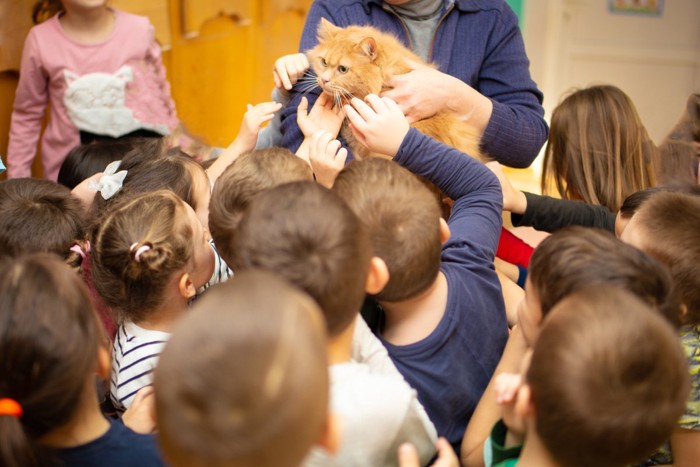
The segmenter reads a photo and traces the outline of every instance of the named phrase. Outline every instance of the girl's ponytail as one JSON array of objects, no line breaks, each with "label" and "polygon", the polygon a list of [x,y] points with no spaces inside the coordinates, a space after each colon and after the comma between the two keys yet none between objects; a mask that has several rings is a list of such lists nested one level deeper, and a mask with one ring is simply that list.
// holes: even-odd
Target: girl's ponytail
[{"label": "girl's ponytail", "polygon": [[0,465],[12,467],[38,466],[39,462],[35,454],[36,450],[32,442],[25,432],[21,420],[21,415],[10,413],[2,409],[3,402],[10,400],[19,406],[17,402],[11,399],[0,399],[0,439],[2,439],[2,443],[0,443]]}]

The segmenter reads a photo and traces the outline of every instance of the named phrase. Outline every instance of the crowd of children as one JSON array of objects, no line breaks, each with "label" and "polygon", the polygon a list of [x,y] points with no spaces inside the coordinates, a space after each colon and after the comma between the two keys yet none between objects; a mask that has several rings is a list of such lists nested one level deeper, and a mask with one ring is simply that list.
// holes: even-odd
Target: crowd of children
[{"label": "crowd of children", "polygon": [[[278,114],[284,103],[271,102],[250,106],[234,141],[204,164],[182,147],[175,111],[149,21],[112,8],[105,1],[39,0],[34,18],[47,17],[28,36],[13,115],[7,163],[10,177],[0,187],[0,466],[90,465],[179,466],[556,466],[699,465],[700,453],[700,197],[697,170],[698,125],[658,147],[650,140],[629,97],[616,86],[595,86],[571,93],[554,111],[546,152],[542,190],[555,187],[564,200],[513,189],[497,162],[484,163],[412,129],[402,107],[389,97],[372,94],[338,103],[322,94],[311,107],[305,98],[291,100],[303,140],[295,153],[282,147]],[[279,58],[273,73],[276,98],[286,103],[310,64],[301,53]],[[534,249],[503,229],[503,210],[514,223],[553,233]],[[369,151],[389,156],[350,162],[338,132],[345,124]],[[44,180],[27,178],[47,104],[52,110],[42,141]]]}]

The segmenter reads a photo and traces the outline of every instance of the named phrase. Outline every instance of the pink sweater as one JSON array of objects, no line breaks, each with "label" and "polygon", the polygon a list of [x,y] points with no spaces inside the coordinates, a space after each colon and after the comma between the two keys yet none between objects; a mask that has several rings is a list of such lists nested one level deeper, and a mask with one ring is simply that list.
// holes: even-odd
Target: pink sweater
[{"label": "pink sweater", "polygon": [[42,161],[44,177],[55,181],[62,162],[70,150],[80,142],[80,130],[115,137],[122,136],[138,129],[148,129],[166,135],[179,124],[162,62],[160,47],[154,39],[154,29],[147,18],[115,10],[115,28],[109,39],[97,44],[83,44],[75,42],[64,33],[57,15],[47,21],[32,28],[26,40],[23,52],[19,82],[13,109],[7,158],[9,178],[29,177],[41,129],[41,124],[46,108],[50,103],[50,114],[48,124],[42,139]]}]

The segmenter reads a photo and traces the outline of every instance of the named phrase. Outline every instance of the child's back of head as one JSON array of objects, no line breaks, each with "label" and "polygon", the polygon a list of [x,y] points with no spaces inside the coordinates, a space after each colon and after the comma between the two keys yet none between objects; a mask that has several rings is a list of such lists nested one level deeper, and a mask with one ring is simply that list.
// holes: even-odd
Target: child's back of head
[{"label": "child's back of head", "polygon": [[112,141],[97,141],[87,144],[82,144],[77,146],[70,151],[62,163],[58,175],[58,183],[72,189],[83,181],[96,173],[103,172],[108,165],[115,161],[122,160],[127,153],[132,149],[134,142],[127,140],[116,140]]},{"label": "child's back of head", "polygon": [[298,466],[314,442],[320,439],[328,413],[328,381],[324,325],[317,305],[306,295],[271,273],[259,271],[239,273],[229,282],[212,287],[178,327],[162,354],[155,378],[157,413],[161,444],[166,456],[173,466]]},{"label": "child's back of head", "polygon": [[441,210],[435,197],[430,191],[415,175],[391,161],[377,158],[351,162],[339,173],[332,190],[339,195],[358,216],[369,232],[374,254],[385,261],[390,275],[388,284],[377,296],[378,300],[397,301],[409,299],[421,293],[435,281],[440,265],[441,244],[439,226]]},{"label": "child's back of head", "polygon": [[680,300],[687,309],[687,313],[681,321],[685,324],[700,324],[700,243],[699,239],[700,229],[700,195],[677,192],[659,192],[640,205],[622,233],[621,238],[643,250],[663,263],[669,268],[674,285],[678,291]]},{"label": "child's back of head", "polygon": [[225,259],[234,255],[231,250],[234,236],[243,211],[254,197],[262,191],[280,184],[300,180],[313,180],[313,173],[309,165],[285,148],[268,148],[243,154],[228,167],[217,180],[212,192],[209,210],[209,229],[217,248]]},{"label": "child's back of head", "polygon": [[13,400],[19,410],[15,415],[0,415],[0,437],[2,441],[0,452],[0,464],[10,466],[47,465],[44,451],[38,443],[41,438],[55,430],[65,428],[85,402],[83,398],[87,381],[94,375],[97,365],[98,346],[103,345],[105,337],[90,303],[87,289],[79,277],[52,255],[29,255],[13,261],[6,259],[0,267],[0,398]]},{"label": "child's back of head", "polygon": [[52,181],[33,179],[11,179],[0,183],[0,255],[17,256],[21,254],[43,252],[56,254],[70,263],[80,264],[79,256],[71,251],[71,246],[85,240],[86,233],[85,212],[79,200],[72,196],[69,189]]},{"label": "child's back of head", "polygon": [[330,191],[315,183],[306,181],[289,183],[264,191],[254,198],[245,211],[234,239],[233,257],[225,259],[236,271],[253,268],[260,268],[278,273],[293,284],[301,288],[317,301],[326,317],[329,335],[333,337],[345,330],[358,314],[365,295],[365,287],[370,266],[371,248],[366,232],[355,215],[342,200]]},{"label": "child's back of head", "polygon": [[667,439],[684,409],[689,387],[687,363],[675,330],[656,312],[629,292],[612,287],[579,290],[557,304],[545,321],[525,377],[530,389],[534,412],[536,434],[559,465],[570,467],[582,466],[623,466],[641,460]]},{"label": "child's back of head", "polygon": [[546,316],[557,303],[571,293],[585,287],[600,285],[613,285],[629,291],[657,310],[672,323],[677,324],[680,312],[680,304],[667,269],[660,263],[643,252],[615,238],[612,234],[602,230],[573,226],[558,231],[542,241],[531,258],[528,279],[540,303],[542,315]]}]

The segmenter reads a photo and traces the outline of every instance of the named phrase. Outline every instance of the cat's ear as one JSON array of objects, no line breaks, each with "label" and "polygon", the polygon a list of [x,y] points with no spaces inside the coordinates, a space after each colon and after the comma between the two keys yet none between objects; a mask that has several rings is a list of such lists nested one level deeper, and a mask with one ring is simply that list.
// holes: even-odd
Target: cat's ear
[{"label": "cat's ear", "polygon": [[333,36],[338,31],[341,29],[322,17],[318,27],[317,33],[317,37],[319,41],[325,40]]},{"label": "cat's ear", "polygon": [[64,69],[64,78],[68,86],[72,85],[73,83],[79,79],[79,75],[67,69]]},{"label": "cat's ear", "polygon": [[371,37],[367,37],[359,43],[359,47],[362,53],[369,57],[373,61],[377,56],[377,44],[375,39]]}]

